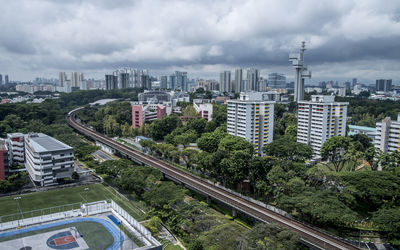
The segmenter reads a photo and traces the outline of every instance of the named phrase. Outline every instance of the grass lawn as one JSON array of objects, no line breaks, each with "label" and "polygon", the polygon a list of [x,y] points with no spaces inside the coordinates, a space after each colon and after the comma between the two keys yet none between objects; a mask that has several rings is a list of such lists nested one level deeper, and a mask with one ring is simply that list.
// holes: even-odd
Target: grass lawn
[{"label": "grass lawn", "polygon": [[[140,221],[144,219],[144,216],[141,211],[134,207],[131,202],[120,197],[113,188],[100,184],[92,184],[83,186],[59,189],[41,192],[38,192],[20,195],[21,199],[19,201],[20,209],[24,212],[69,204],[73,203],[86,202],[86,201],[91,202],[108,199],[112,199],[135,218]],[[15,214],[17,211],[17,202],[13,199],[17,196],[1,197],[0,200],[0,216]],[[34,216],[38,216],[41,214],[29,213],[24,215],[25,218]],[[52,213],[59,212],[58,208],[51,210],[46,210],[45,213]],[[3,217],[3,221],[7,221],[12,220],[12,218],[8,219]],[[78,208],[80,204],[76,204],[74,209]],[[65,209],[71,209],[71,206],[66,206]],[[88,191],[84,190],[88,187]]]},{"label": "grass lawn", "polygon": [[88,222],[83,222],[71,223],[59,226],[44,229],[25,233],[7,237],[0,238],[0,242],[29,236],[58,230],[66,228],[76,227],[78,231],[82,234],[85,241],[90,249],[105,249],[112,244],[114,240],[111,234],[107,230],[104,226],[96,222],[86,221]]}]

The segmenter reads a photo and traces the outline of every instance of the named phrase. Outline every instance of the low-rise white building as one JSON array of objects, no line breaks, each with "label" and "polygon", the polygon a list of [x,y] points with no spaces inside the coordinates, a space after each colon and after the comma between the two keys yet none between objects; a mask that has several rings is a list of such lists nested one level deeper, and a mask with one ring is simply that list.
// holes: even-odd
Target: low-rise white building
[{"label": "low-rise white building", "polygon": [[194,99],[193,102],[193,106],[196,111],[200,116],[202,118],[206,119],[207,121],[211,121],[212,119],[213,109],[213,105],[205,100],[201,99]]},{"label": "low-rise white building", "polygon": [[74,157],[73,148],[47,135],[40,133],[31,133],[24,136],[25,148],[25,155],[26,161],[25,166],[32,180],[40,186],[56,185],[58,180],[71,177],[72,173],[74,170]]},{"label": "low-rise white building", "polygon": [[312,101],[298,101],[298,117],[297,138],[297,142],[310,145],[313,149],[315,155],[319,157],[321,148],[324,142],[331,137],[336,136],[346,136],[347,105],[350,103],[346,102],[335,102],[334,96],[312,95]]},{"label": "low-rise white building", "polygon": [[8,135],[7,133],[7,137],[6,141],[10,156],[10,164],[24,164],[25,160],[24,139],[24,134],[20,133],[9,133]]}]

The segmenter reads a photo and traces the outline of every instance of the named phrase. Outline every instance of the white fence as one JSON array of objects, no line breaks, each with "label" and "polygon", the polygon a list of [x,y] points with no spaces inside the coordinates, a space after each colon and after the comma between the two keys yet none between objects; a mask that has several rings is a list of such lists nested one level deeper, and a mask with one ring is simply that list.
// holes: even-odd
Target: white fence
[{"label": "white fence", "polygon": [[126,226],[132,231],[134,235],[146,245],[147,246],[140,249],[161,249],[161,245],[151,234],[146,228],[137,221],[129,214],[116,203],[112,200],[111,201],[111,211],[112,211],[114,216],[115,216]]},{"label": "white fence", "polygon": [[81,209],[77,209],[73,210],[69,210],[61,212],[44,215],[22,219],[15,220],[7,222],[0,223],[0,230],[6,230],[15,228],[19,226],[21,227],[23,226],[27,226],[35,224],[38,224],[51,221],[81,216]]}]

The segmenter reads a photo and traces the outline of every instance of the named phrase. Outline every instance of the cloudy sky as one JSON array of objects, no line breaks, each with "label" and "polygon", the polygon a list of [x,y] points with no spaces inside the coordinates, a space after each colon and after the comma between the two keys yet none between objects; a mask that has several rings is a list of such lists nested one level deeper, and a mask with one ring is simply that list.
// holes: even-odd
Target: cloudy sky
[{"label": "cloudy sky", "polygon": [[246,0],[177,0],[0,0],[0,73],[9,75],[12,80],[30,80],[37,76],[57,77],[59,71],[83,71],[86,77],[104,78],[104,74],[120,67],[148,68],[153,75],[165,74],[178,70],[187,70],[190,77],[218,78],[219,71],[237,68],[258,67],[263,75],[273,72],[281,72],[293,77],[293,71],[288,60],[288,53],[297,49],[303,40],[307,42],[306,62],[313,73],[313,81],[324,79],[350,79],[354,77],[372,82],[377,78],[392,78],[396,83],[400,78],[400,0],[394,0]]}]

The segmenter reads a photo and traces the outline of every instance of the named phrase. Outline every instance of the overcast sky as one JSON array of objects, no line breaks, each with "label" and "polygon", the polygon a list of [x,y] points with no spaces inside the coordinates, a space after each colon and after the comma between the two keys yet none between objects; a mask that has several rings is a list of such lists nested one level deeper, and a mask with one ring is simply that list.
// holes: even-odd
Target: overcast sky
[{"label": "overcast sky", "polygon": [[12,80],[30,80],[37,76],[58,77],[58,71],[83,71],[86,77],[104,78],[104,74],[120,67],[148,68],[153,75],[168,74],[176,70],[187,70],[190,77],[218,78],[219,70],[232,70],[237,67],[255,67],[260,69],[263,76],[273,72],[282,72],[292,78],[294,70],[288,61],[288,52],[298,49],[302,40],[307,41],[306,62],[313,73],[314,81],[321,79],[350,79],[354,77],[372,82],[377,78],[392,78],[396,83],[400,78],[400,0],[252,0],[232,0],[228,1],[208,0],[177,1],[173,0],[40,0],[0,0],[0,74],[9,74]]}]

